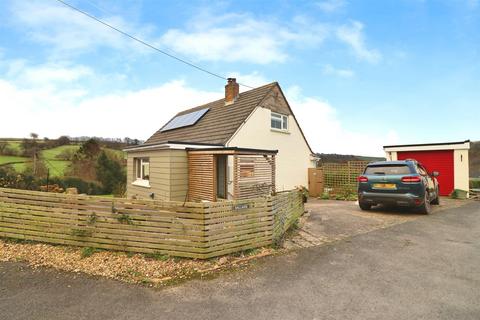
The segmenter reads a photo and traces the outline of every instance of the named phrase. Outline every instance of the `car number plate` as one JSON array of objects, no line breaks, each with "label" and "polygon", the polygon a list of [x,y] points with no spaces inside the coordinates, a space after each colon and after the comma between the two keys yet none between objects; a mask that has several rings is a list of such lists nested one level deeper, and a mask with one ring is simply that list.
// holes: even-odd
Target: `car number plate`
[{"label": "car number plate", "polygon": [[373,184],[373,188],[380,189],[396,189],[396,184],[388,183],[375,183],[377,184]]}]

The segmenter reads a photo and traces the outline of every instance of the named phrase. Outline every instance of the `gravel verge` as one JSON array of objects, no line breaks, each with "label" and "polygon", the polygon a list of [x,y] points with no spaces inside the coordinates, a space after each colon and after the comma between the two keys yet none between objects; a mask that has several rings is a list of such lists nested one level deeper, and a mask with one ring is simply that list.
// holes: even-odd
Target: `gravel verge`
[{"label": "gravel verge", "polygon": [[58,270],[104,277],[131,283],[140,283],[154,287],[171,284],[195,277],[202,277],[219,271],[244,265],[257,258],[274,254],[277,251],[272,248],[263,248],[251,250],[237,254],[212,259],[204,260],[171,257],[163,255],[155,255],[135,254],[102,250],[37,243],[0,239],[0,261],[24,262],[33,268],[50,267]]}]

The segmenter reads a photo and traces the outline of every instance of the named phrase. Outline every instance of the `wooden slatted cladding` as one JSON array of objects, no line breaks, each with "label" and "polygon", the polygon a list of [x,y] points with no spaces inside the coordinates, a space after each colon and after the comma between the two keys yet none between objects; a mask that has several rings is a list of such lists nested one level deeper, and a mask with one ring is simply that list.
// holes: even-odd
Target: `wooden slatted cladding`
[{"label": "wooden slatted cladding", "polygon": [[236,155],[236,161],[234,161],[234,191],[234,199],[246,199],[263,196],[271,195],[275,193],[275,155]]},{"label": "wooden slatted cladding", "polygon": [[216,201],[216,160],[214,154],[197,154],[189,152],[188,155],[188,177],[189,181],[188,190],[188,197],[189,201]]},{"label": "wooden slatted cladding", "polygon": [[205,259],[253,248],[269,245],[281,238],[284,233],[304,211],[300,191],[292,191],[274,196],[245,200],[201,203],[151,200],[136,200],[50,193],[34,191],[0,188],[0,237],[30,240],[49,243],[135,252],[168,254],[169,255]]},{"label": "wooden slatted cladding", "polygon": [[233,179],[233,189],[230,193],[229,199],[234,200],[249,199],[272,195],[275,193],[275,155],[278,151],[253,149],[233,148],[215,148],[211,149],[200,149],[188,150],[189,183],[188,192],[188,197],[189,201],[217,201],[217,179],[222,178],[217,176],[217,157],[233,157],[232,166],[232,171],[233,177],[222,177],[228,180]]}]

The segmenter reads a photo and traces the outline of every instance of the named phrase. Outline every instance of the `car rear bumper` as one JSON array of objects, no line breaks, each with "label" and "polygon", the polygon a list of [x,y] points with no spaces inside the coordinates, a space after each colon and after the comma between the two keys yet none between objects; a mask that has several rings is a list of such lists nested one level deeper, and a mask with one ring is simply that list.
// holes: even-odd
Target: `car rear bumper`
[{"label": "car rear bumper", "polygon": [[394,205],[398,206],[407,207],[413,207],[421,205],[423,202],[423,195],[421,196],[415,195],[410,193],[402,194],[396,194],[368,192],[360,192],[358,196],[359,196],[359,201],[364,203],[373,205],[378,204]]}]

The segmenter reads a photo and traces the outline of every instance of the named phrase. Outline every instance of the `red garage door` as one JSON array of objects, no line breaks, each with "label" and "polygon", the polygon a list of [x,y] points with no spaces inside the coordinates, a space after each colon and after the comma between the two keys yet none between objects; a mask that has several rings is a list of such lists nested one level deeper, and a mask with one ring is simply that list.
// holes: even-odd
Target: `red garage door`
[{"label": "red garage door", "polygon": [[449,195],[454,189],[454,163],[453,150],[439,150],[437,151],[420,151],[398,152],[397,155],[398,160],[414,159],[423,164],[430,173],[433,171],[438,171],[441,175],[437,177],[440,188],[440,195],[445,196]]}]

